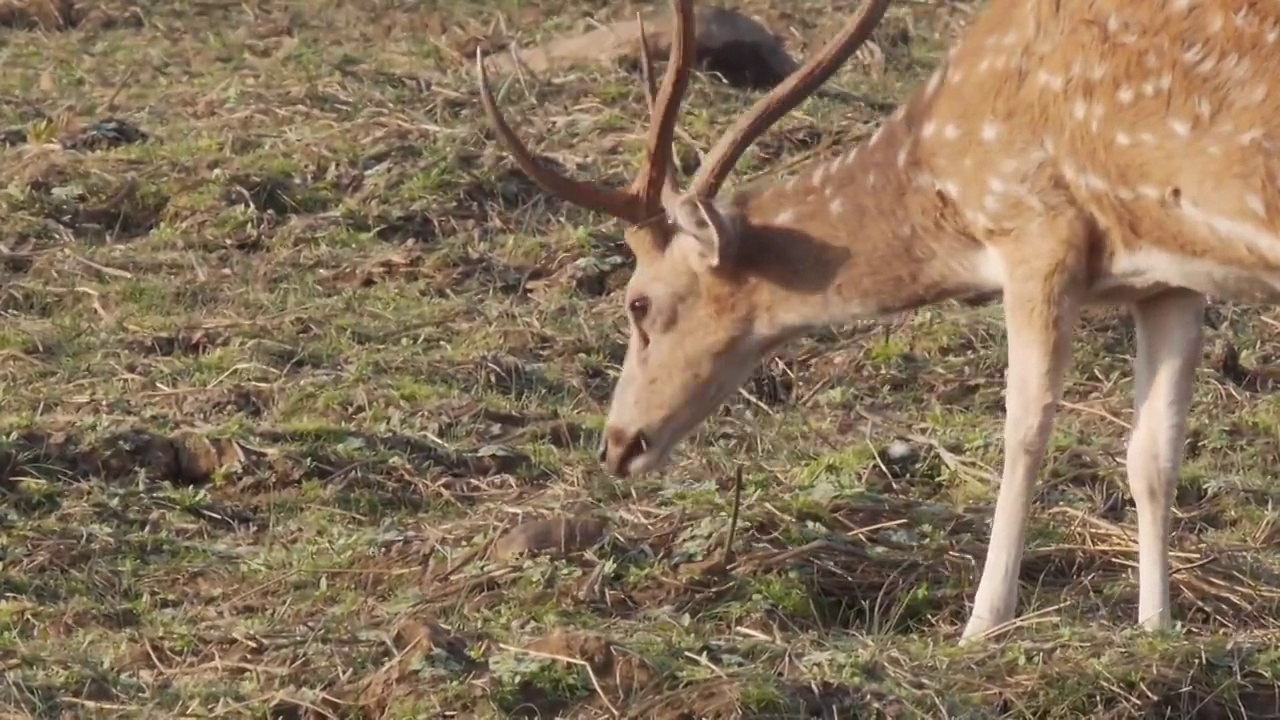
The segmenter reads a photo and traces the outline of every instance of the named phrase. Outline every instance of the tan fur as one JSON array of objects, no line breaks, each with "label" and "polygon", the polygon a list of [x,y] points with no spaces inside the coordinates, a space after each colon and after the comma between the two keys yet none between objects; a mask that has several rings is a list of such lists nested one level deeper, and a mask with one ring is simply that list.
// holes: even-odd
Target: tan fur
[{"label": "tan fur", "polygon": [[782,183],[757,185],[715,202],[673,192],[662,201],[667,217],[627,230],[638,260],[626,300],[647,299],[648,313],[637,322],[610,410],[601,459],[620,477],[660,469],[674,446],[744,381],[762,358],[793,337],[825,325],[890,314],[946,299],[1003,298],[1009,339],[1005,461],[987,557],[964,638],[979,637],[1014,618],[1019,568],[1033,488],[1062,392],[1073,324],[1085,303],[1122,303],[1133,309],[1137,330],[1134,426],[1125,467],[1139,517],[1139,623],[1150,629],[1170,628],[1168,534],[1194,371],[1200,357],[1205,295],[1270,302],[1280,298],[1280,102],[1280,4],[1249,0],[991,0],[933,76],[865,144]]}]

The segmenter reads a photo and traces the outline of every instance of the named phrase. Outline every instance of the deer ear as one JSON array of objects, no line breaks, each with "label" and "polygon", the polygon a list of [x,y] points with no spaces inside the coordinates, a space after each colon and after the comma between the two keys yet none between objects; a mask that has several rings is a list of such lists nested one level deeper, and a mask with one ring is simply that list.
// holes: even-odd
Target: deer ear
[{"label": "deer ear", "polygon": [[690,253],[695,262],[707,269],[724,269],[734,261],[738,249],[739,233],[736,216],[721,211],[714,202],[692,195],[685,195],[675,202],[672,219],[677,231],[676,245],[683,245],[679,249]]}]

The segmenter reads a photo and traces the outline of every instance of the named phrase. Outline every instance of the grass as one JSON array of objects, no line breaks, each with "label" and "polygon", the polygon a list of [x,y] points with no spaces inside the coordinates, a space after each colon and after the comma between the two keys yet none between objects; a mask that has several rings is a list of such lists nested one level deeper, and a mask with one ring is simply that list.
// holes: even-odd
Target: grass
[{"label": "grass", "polygon": [[[843,328],[787,348],[686,445],[669,473],[640,482],[615,482],[600,471],[592,451],[625,342],[618,292],[628,273],[619,224],[547,198],[514,169],[483,123],[471,60],[476,45],[499,51],[515,28],[523,45],[633,14],[636,6],[597,1],[422,3],[147,1],[133,8],[111,3],[40,31],[33,23],[0,30],[0,127],[8,146],[0,166],[0,397],[4,398],[0,458],[0,715],[7,717],[832,717],[1262,717],[1280,704],[1280,530],[1276,520],[1277,399],[1263,370],[1280,352],[1278,328],[1267,310],[1216,304],[1196,397],[1174,537],[1177,633],[1154,636],[1135,631],[1135,525],[1122,470],[1133,330],[1123,313],[1088,316],[1034,514],[1020,597],[1026,621],[986,648],[956,647],[984,551],[1000,457],[1004,339],[998,307],[924,309],[892,325]],[[883,66],[854,62],[757,144],[738,175],[788,175],[794,162],[864,138],[935,63],[948,38],[942,10],[895,7],[877,35]],[[637,165],[644,112],[639,80],[621,69],[587,68],[498,80],[503,102],[540,151],[580,173],[622,182]],[[758,94],[695,75],[682,125],[703,150]],[[749,5],[788,34],[792,54],[835,29],[826,3]],[[744,497],[729,569],[719,566],[739,468]]]}]

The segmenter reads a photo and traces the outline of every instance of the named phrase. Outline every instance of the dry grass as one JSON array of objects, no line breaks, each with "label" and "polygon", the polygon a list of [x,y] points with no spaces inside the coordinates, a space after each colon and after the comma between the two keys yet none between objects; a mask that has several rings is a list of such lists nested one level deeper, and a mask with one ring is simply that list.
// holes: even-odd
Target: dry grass
[{"label": "dry grass", "polygon": [[[617,293],[628,263],[617,224],[547,198],[510,166],[483,125],[470,58],[476,45],[500,50],[516,29],[522,44],[634,13],[636,5],[593,0],[452,4],[182,1],[61,6],[47,23],[11,2],[0,36],[0,218],[0,379],[5,447],[0,448],[0,715],[7,717],[661,717],[1265,717],[1278,711],[1280,563],[1276,517],[1277,397],[1259,372],[1280,350],[1271,311],[1215,305],[1207,319],[1213,340],[1198,384],[1174,542],[1177,634],[1154,637],[1130,630],[1136,598],[1134,520],[1121,468],[1131,383],[1132,328],[1120,313],[1089,317],[1034,516],[1021,597],[1026,621],[985,650],[955,647],[984,550],[1000,450],[1004,340],[998,308],[929,308],[893,326],[845,328],[788,348],[687,445],[671,472],[643,482],[617,483],[600,472],[592,450],[624,341]],[[896,7],[877,36],[884,65],[854,63],[759,143],[739,175],[790,174],[793,162],[863,138],[935,62],[954,14],[923,5]],[[635,76],[609,68],[503,80],[502,97],[542,152],[577,171],[622,181],[637,162],[644,102]],[[757,95],[697,75],[682,126],[701,148]],[[835,30],[829,3],[754,4],[795,51]],[[736,470],[743,471],[743,504],[729,564],[720,564]],[[884,448],[903,440],[910,457],[890,463]]]}]

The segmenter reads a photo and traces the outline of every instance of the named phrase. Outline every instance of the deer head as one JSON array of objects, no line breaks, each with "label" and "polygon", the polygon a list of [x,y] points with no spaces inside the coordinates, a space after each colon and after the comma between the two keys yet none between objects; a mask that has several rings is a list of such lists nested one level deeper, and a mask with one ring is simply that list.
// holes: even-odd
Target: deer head
[{"label": "deer head", "polygon": [[889,0],[868,0],[860,13],[811,60],[762,98],[723,135],[706,156],[686,192],[679,189],[674,164],[674,126],[694,58],[695,42],[692,0],[673,0],[674,33],[668,65],[660,88],[655,89],[651,61],[641,27],[642,65],[650,111],[645,167],[626,190],[565,177],[536,163],[531,152],[510,128],[491,95],[482,59],[477,55],[482,101],[491,125],[521,169],[543,189],[581,207],[601,211],[628,223],[624,240],[637,261],[624,295],[631,334],[621,374],[615,386],[599,456],[610,471],[620,477],[661,469],[676,444],[717,408],[741,384],[779,339],[761,325],[761,314],[748,289],[752,278],[738,261],[738,251],[752,230],[749,220],[728,204],[715,202],[715,194],[752,141],[819,87],[867,39],[889,5]]}]

